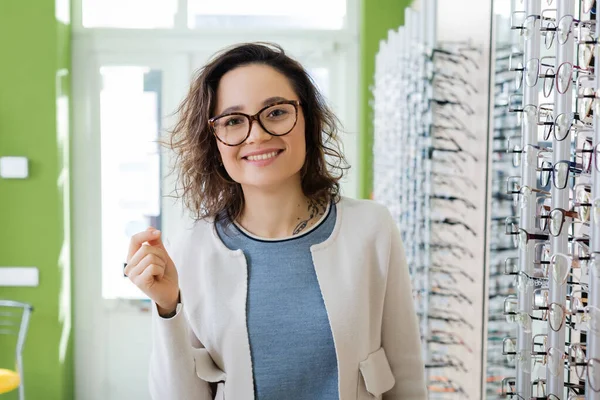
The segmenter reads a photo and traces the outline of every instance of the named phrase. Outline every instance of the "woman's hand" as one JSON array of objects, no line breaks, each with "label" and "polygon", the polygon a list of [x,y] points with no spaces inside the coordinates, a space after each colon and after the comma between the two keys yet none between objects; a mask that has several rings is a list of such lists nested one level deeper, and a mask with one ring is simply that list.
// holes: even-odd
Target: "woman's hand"
[{"label": "woman's hand", "polygon": [[158,305],[159,314],[164,315],[171,313],[176,310],[179,296],[178,276],[177,271],[161,240],[161,232],[149,226],[146,231],[140,232],[132,236],[127,257],[127,265],[124,271],[131,281]]}]

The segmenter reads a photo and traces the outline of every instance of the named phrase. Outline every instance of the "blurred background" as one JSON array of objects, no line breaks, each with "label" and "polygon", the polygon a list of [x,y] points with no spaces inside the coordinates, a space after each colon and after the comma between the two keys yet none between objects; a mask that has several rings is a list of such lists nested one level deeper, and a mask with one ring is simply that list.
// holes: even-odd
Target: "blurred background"
[{"label": "blurred background", "polygon": [[600,130],[596,121],[598,90],[596,0],[219,0],[0,0],[0,399],[99,400],[149,399],[147,379],[150,343],[150,301],[123,276],[122,267],[130,236],[150,225],[161,229],[167,242],[187,221],[181,206],[173,197],[172,155],[155,142],[174,124],[176,108],[186,94],[195,71],[220,49],[240,42],[275,41],[305,66],[343,125],[342,141],[351,169],[342,184],[343,196],[376,200],[389,208],[401,231],[411,275],[430,399],[600,399],[600,269],[596,269],[595,254],[600,252]]}]

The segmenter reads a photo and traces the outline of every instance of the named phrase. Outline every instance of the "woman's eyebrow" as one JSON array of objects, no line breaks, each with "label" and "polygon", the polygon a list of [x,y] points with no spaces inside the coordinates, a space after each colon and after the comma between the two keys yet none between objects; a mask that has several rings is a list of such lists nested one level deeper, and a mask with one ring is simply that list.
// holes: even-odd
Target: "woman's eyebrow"
[{"label": "woman's eyebrow", "polygon": [[[282,101],[287,101],[289,100],[285,98],[280,96],[274,96],[264,100],[262,104],[263,106],[267,106],[274,103]],[[234,112],[239,112],[243,110],[245,108],[241,105],[236,105],[227,108],[220,113],[218,114],[221,115],[226,114]]]}]

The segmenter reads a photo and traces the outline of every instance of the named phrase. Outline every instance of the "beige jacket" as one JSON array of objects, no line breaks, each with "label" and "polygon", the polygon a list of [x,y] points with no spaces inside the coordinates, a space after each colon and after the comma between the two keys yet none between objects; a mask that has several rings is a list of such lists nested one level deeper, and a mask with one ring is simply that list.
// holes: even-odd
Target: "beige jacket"
[{"label": "beige jacket", "polygon": [[[340,400],[374,399],[426,400],[424,374],[417,320],[413,306],[411,284],[399,232],[387,209],[372,201],[343,198],[337,205],[337,217],[333,233],[325,242],[311,247],[312,256],[332,330],[338,363],[338,380]],[[160,318],[153,306],[153,345],[150,369],[150,392],[154,400],[201,400],[216,399],[239,400],[254,399],[252,366],[246,322],[247,276],[246,260],[241,250],[231,251],[221,242],[211,222],[199,222],[179,238],[169,252],[178,270],[182,300],[175,317],[168,319]],[[208,382],[218,383],[216,393],[212,394]]]}]

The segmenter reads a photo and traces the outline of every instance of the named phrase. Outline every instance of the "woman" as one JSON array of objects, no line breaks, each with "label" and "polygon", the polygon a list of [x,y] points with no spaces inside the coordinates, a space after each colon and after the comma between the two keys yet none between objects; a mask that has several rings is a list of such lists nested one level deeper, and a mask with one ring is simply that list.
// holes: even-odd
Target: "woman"
[{"label": "woman", "polygon": [[179,121],[171,135],[171,144],[178,157],[177,164],[185,205],[196,216],[194,226],[184,232],[167,252],[156,229],[151,228],[132,237],[125,272],[133,282],[153,300],[153,349],[150,370],[150,388],[153,399],[313,399],[426,399],[418,329],[412,301],[410,281],[399,232],[386,208],[373,202],[348,199],[339,195],[339,180],[344,169],[344,158],[338,150],[337,122],[305,70],[275,45],[245,44],[223,51],[199,72],[181,106]]}]

